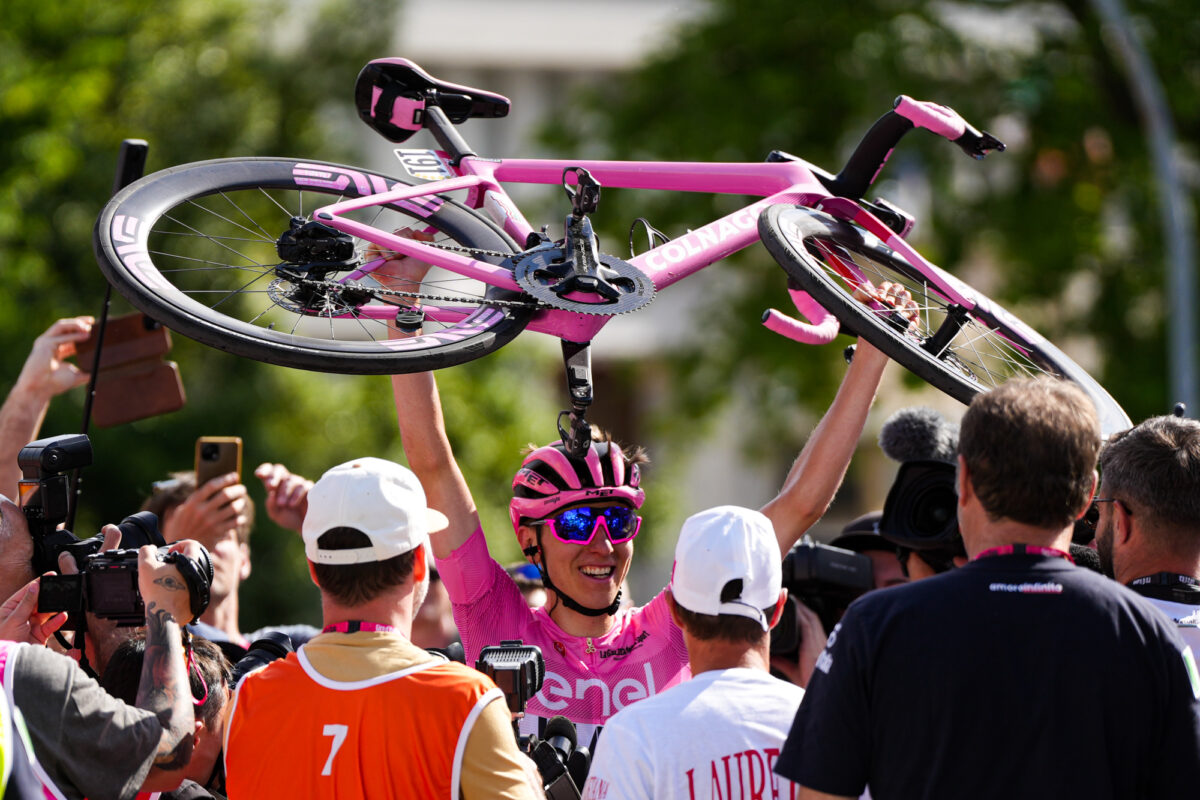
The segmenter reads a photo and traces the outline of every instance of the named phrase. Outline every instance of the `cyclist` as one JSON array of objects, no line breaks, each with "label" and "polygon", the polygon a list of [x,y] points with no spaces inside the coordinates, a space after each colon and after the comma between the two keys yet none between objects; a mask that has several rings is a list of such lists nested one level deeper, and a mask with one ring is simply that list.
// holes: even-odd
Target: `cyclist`
[{"label": "cyclist", "polygon": [[[544,608],[530,609],[508,572],[491,558],[473,499],[446,436],[437,387],[431,372],[392,376],[400,430],[409,465],[421,481],[431,505],[449,518],[448,528],[430,537],[437,566],[448,591],[469,664],[484,646],[518,638],[540,647],[547,662],[544,687],[528,704],[521,733],[541,733],[547,718],[561,714],[576,724],[580,745],[594,738],[599,725],[624,706],[688,679],[686,646],[661,592],[645,606],[619,610],[619,589],[629,570],[645,494],[639,484],[639,452],[627,453],[603,434],[596,434],[584,458],[571,458],[560,442],[537,448],[527,455],[514,479],[510,515],[518,541],[528,560],[539,567],[548,597]],[[860,435],[888,359],[862,339],[832,405],[796,459],[779,494],[761,509],[773,523],[782,556],[821,517],[837,491]],[[411,259],[396,259],[375,274],[387,273],[393,282],[419,281],[427,268]],[[902,308],[911,319],[915,307],[904,287],[882,284],[874,298]]]}]

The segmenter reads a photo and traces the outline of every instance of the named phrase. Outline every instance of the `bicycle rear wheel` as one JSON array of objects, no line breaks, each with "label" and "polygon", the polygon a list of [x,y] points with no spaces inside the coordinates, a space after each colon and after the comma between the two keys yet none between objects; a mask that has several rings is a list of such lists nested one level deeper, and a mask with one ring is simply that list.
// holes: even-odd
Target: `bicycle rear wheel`
[{"label": "bicycle rear wheel", "polygon": [[[805,207],[771,206],[759,218],[759,230],[764,244],[784,270],[851,332],[862,337],[923,380],[966,404],[977,394],[1013,378],[1047,374],[1076,382],[1093,400],[1105,435],[1130,427],[1130,419],[1110,395],[1075,362],[1003,308],[974,290],[967,290],[976,300],[971,309],[955,305],[897,252],[860,227]],[[920,310],[916,324],[907,328],[886,311],[876,311],[853,298],[857,278],[852,275],[855,267],[872,285],[887,281],[906,286]]]},{"label": "bicycle rear wheel", "polygon": [[[456,365],[490,353],[516,336],[526,325],[536,305],[529,297],[434,269],[420,286],[407,286],[426,308],[442,304],[464,310],[464,319],[443,325],[427,321],[423,336],[389,341],[387,323],[410,297],[387,291],[372,277],[344,280],[369,258],[365,241],[312,226],[312,211],[343,199],[381,192],[405,182],[339,165],[274,158],[247,158],[197,162],[155,173],[130,185],[111,200],[98,218],[93,244],[107,279],[137,308],[181,334],[233,354],[278,365],[325,372],[381,374],[421,371]],[[391,205],[370,207],[346,215],[388,232],[406,228],[421,231],[436,245],[468,250],[481,260],[497,263],[518,248],[498,227],[466,207],[437,195]],[[305,223],[311,226],[298,234],[294,229]]]}]

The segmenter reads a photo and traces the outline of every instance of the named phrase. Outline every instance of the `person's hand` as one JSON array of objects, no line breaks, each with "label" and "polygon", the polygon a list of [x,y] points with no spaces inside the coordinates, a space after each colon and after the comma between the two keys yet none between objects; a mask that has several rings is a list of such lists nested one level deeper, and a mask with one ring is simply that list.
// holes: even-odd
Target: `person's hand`
[{"label": "person's hand", "polygon": [[43,645],[67,620],[67,614],[63,612],[37,612],[37,605],[40,588],[40,579],[35,578],[21,588],[0,606],[0,640],[4,640]]},{"label": "person's hand", "polygon": [[257,467],[254,474],[261,480],[266,491],[266,510],[270,519],[283,528],[300,532],[307,509],[307,495],[313,485],[313,481],[292,473],[282,464],[263,463]]},{"label": "person's hand", "polygon": [[795,604],[788,604],[796,609],[798,629],[800,637],[800,645],[797,658],[794,662],[789,659],[776,656],[771,658],[771,666],[798,686],[807,687],[818,658],[825,647],[827,638],[822,624],[817,614],[801,601],[797,600]]},{"label": "person's hand", "polygon": [[868,282],[859,285],[854,292],[853,297],[863,303],[869,303],[874,301],[894,309],[908,322],[910,326],[918,320],[919,308],[908,289],[902,285],[885,281],[876,286]]},{"label": "person's hand", "polygon": [[[376,245],[371,245],[366,252],[367,259],[380,258],[386,259],[371,274],[384,288],[396,291],[416,292],[420,290],[421,283],[431,267],[417,258],[400,256],[391,251],[385,250]],[[430,234],[405,228],[394,231],[396,236],[422,242],[432,242],[435,238]],[[415,306],[419,305],[419,300],[414,298],[398,296],[391,299],[402,305]]]},{"label": "person's hand", "polygon": [[76,344],[88,339],[95,321],[90,315],[57,320],[46,331],[36,338],[15,385],[40,397],[48,399],[87,382],[89,373],[67,360],[76,354]]},{"label": "person's hand", "polygon": [[0,495],[0,596],[9,597],[36,577],[31,566],[33,554],[33,542],[24,514],[19,507],[5,496]]},{"label": "person's hand", "polygon": [[166,520],[161,521],[164,539],[169,543],[191,538],[212,545],[231,530],[237,530],[248,523],[248,492],[245,486],[238,482],[237,473],[229,473],[211,479],[199,487],[182,503],[174,508]]},{"label": "person's hand", "polygon": [[[151,544],[138,549],[138,584],[146,609],[148,619],[154,614],[166,612],[182,627],[193,621],[190,597],[188,586],[175,564],[161,560],[158,549]],[[181,553],[193,560],[200,560],[202,548],[198,542],[188,539],[173,543],[168,550],[172,553]]]}]

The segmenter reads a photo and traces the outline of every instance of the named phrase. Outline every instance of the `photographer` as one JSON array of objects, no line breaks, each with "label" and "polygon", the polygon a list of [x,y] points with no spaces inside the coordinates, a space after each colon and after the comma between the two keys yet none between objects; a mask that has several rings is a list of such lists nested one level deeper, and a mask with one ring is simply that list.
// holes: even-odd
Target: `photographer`
[{"label": "photographer", "polygon": [[[193,662],[189,672],[191,694],[195,699],[195,725],[192,756],[184,773],[185,781],[170,797],[211,798],[215,792],[224,795],[224,776],[219,764],[227,716],[230,707],[232,678],[230,664],[216,644],[194,636],[191,642]],[[128,703],[135,702],[145,659],[147,642],[144,636],[138,636],[123,642],[113,655],[100,681],[104,689],[114,696]]]},{"label": "photographer", "polygon": [[[141,674],[135,707],[112,698],[70,658],[40,646],[56,619],[35,613],[31,589],[22,587],[23,597],[11,599],[5,607],[12,610],[3,627],[11,635],[27,629],[27,640],[0,642],[0,676],[25,719],[35,755],[44,770],[43,781],[69,798],[133,798],[139,790],[160,791],[178,787],[192,752],[193,711],[179,626],[192,619],[191,594],[177,566],[162,560],[156,547],[144,546],[137,553],[137,585],[145,605],[147,654]],[[6,532],[6,546],[29,538],[22,514],[6,499],[0,498]],[[199,544],[187,540],[170,548],[194,560],[202,555]],[[104,526],[105,551],[118,544],[121,531],[114,525]],[[29,613],[23,629],[20,613]],[[24,567],[29,572],[29,548]]]}]

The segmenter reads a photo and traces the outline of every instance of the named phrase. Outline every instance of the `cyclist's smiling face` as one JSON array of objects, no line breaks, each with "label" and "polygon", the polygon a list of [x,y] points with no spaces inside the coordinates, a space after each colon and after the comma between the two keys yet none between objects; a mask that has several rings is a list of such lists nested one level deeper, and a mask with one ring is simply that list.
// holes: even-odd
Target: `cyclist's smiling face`
[{"label": "cyclist's smiling face", "polygon": [[[536,535],[536,527],[521,526],[522,547],[536,545],[540,539],[545,569],[556,586],[581,605],[591,608],[604,608],[613,602],[628,572],[633,552],[633,540],[612,544],[604,525],[600,525],[588,544],[582,545],[561,541],[543,524],[540,537]],[[561,625],[560,613],[564,612],[581,617],[560,604],[552,612],[552,617]],[[623,504],[613,501],[589,504],[598,508]],[[550,601],[546,607],[554,607],[554,602]]]}]

